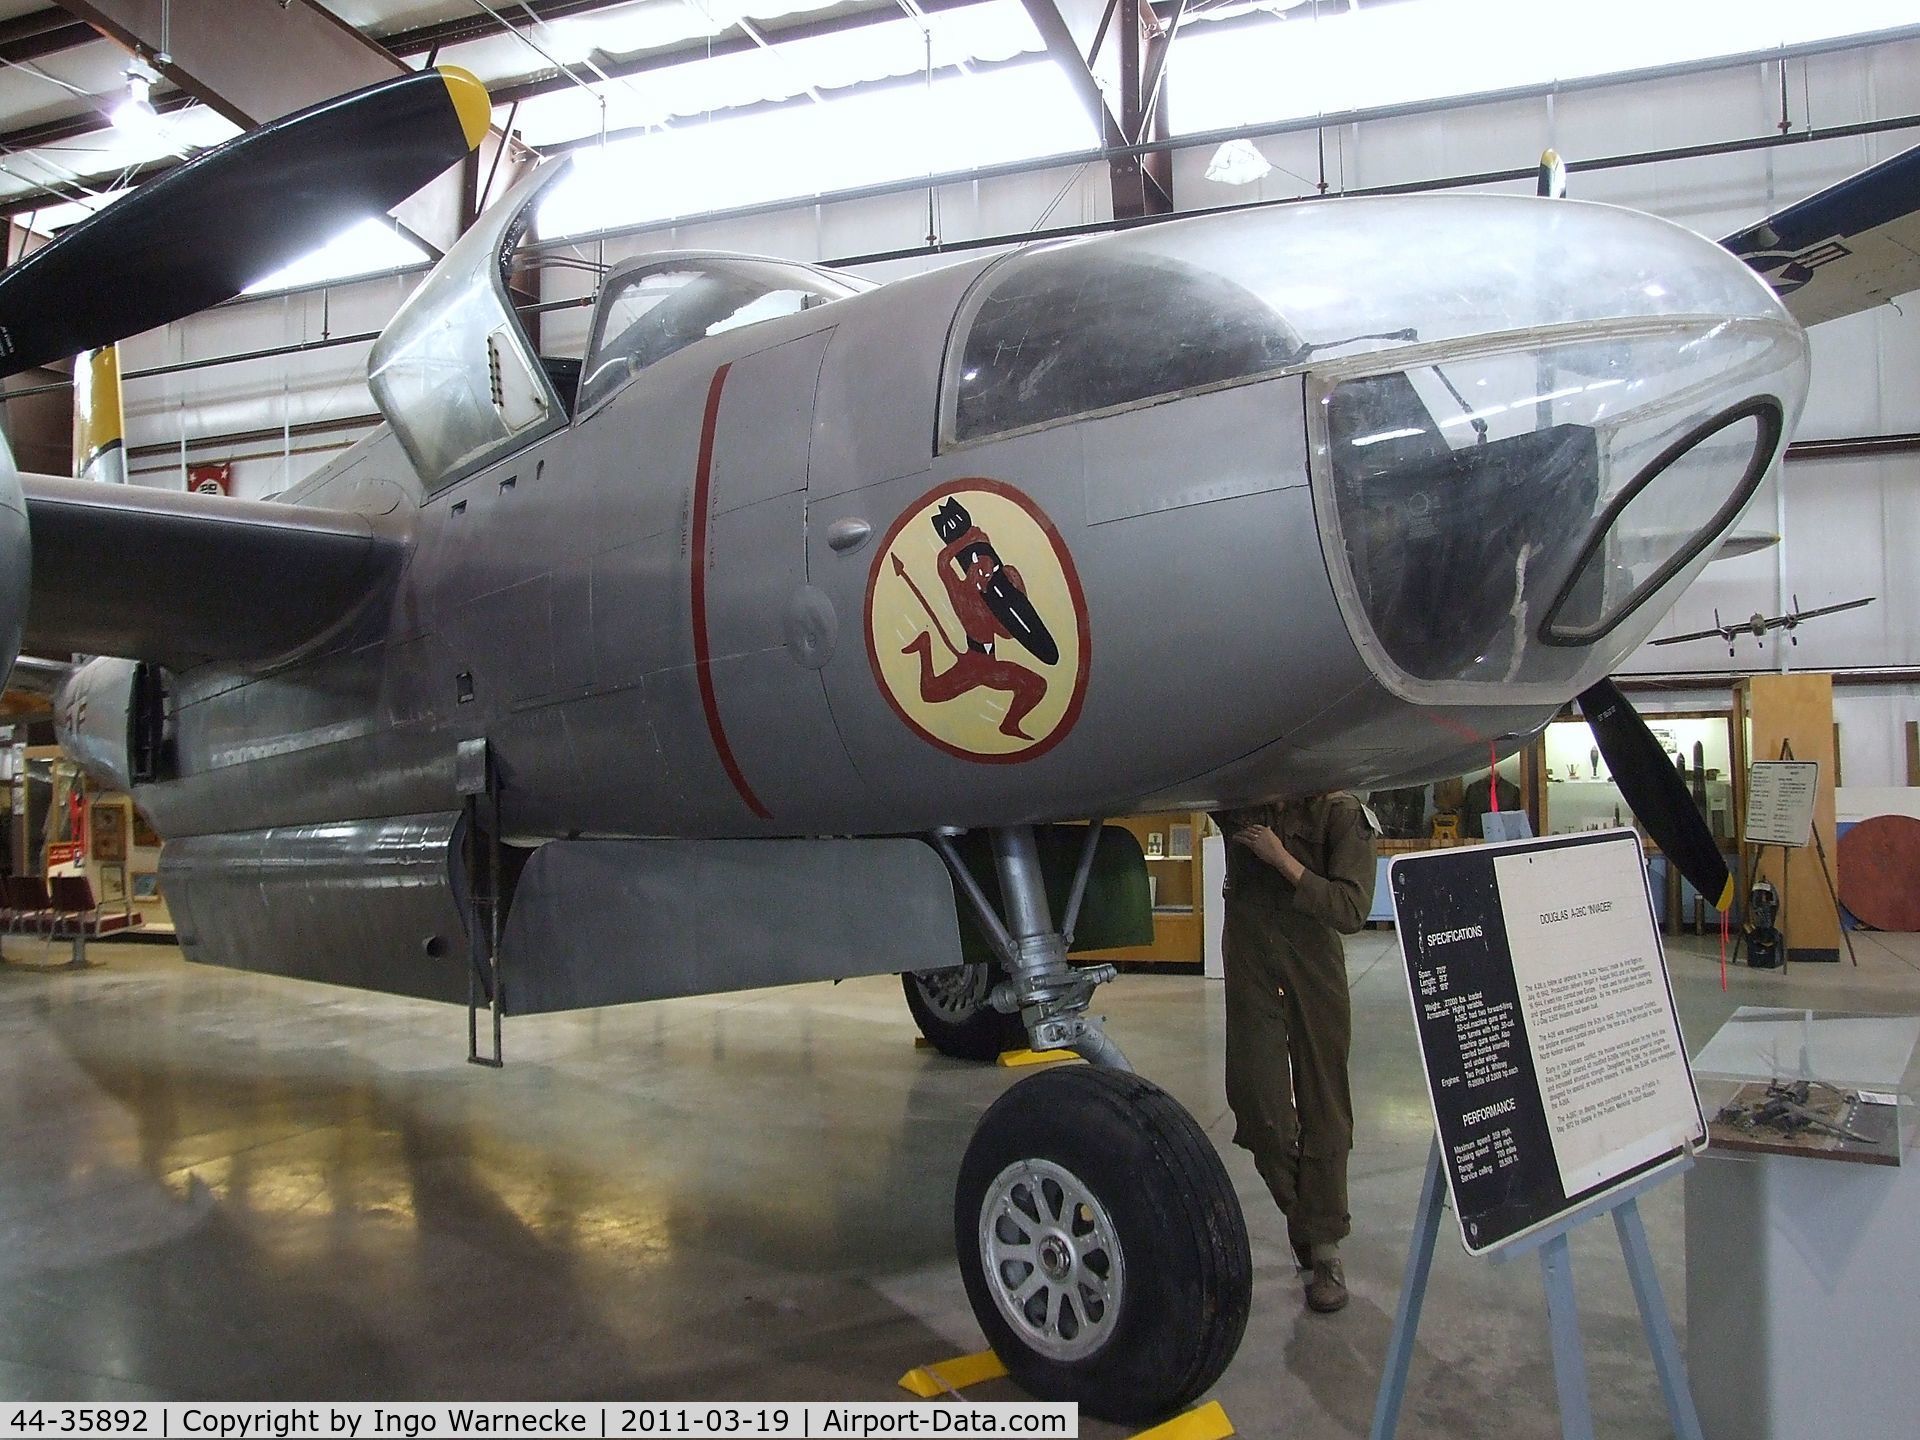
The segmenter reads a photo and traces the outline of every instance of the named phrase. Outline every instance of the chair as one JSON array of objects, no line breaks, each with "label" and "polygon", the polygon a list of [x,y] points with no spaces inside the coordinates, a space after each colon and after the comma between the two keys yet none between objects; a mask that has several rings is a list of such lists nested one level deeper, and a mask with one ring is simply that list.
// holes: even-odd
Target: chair
[{"label": "chair", "polygon": [[50,880],[50,936],[61,935],[71,938],[93,933],[97,929],[98,907],[90,882],[85,876],[58,876]]},{"label": "chair", "polygon": [[18,876],[7,879],[8,912],[18,933],[35,933],[50,938],[54,916],[53,903],[46,880],[36,876]]}]

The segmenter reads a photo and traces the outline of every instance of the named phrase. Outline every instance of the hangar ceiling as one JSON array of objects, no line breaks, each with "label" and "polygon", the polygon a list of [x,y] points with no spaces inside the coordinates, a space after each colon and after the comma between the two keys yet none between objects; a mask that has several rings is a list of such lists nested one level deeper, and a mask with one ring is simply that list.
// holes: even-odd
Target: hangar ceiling
[{"label": "hangar ceiling", "polygon": [[[1050,54],[1066,63],[1083,103],[1096,111],[1109,144],[1139,137],[1155,118],[1142,100],[1159,78],[1171,35],[1183,20],[1212,12],[1265,19],[1300,0],[1271,0],[1261,8],[1210,0],[941,0],[404,0],[297,0],[286,6],[163,5],[157,0],[0,0],[0,211],[41,234],[56,230],[121,191],[256,122],[407,67],[454,63],[475,72],[495,95],[497,122],[540,150],[836,95],[918,77],[981,71]],[[164,51],[151,99],[157,118],[137,128],[113,122],[133,52],[150,59]],[[1158,194],[1137,195],[1122,209],[1166,208],[1163,180]],[[1343,12],[1359,0],[1327,0]],[[1078,55],[1097,51],[1092,68]]]},{"label": "hangar ceiling", "polygon": [[[495,99],[496,143],[398,216],[413,246],[388,262],[401,266],[445,247],[478,207],[512,177],[493,155],[510,137],[516,159],[621,140],[742,131],[722,123],[790,112],[796,122],[777,158],[736,144],[761,170],[809,171],[785,196],[828,194],[861,182],[1054,157],[1092,158],[1108,170],[1116,218],[1173,210],[1168,127],[1186,145],[1241,125],[1318,124],[1476,94],[1548,93],[1637,67],[1673,70],[1710,57],[1802,55],[1873,32],[1920,32],[1897,0],[1863,0],[1850,15],[1754,16],[1731,0],[1702,0],[1691,27],[1658,23],[1654,0],[1618,0],[1602,14],[1579,6],[1538,12],[1516,0],[944,0],[280,0],[279,4],[157,0],[0,0],[0,214],[11,219],[9,258],[143,181],[255,122],[412,66],[459,64],[482,78]],[[715,187],[659,195],[654,211],[597,217],[600,227],[697,212]],[[155,66],[150,116],[116,119],[135,60]],[[906,125],[876,98],[944,86]],[[863,147],[890,149],[892,171],[853,176],[844,152]],[[893,118],[850,120],[847,98]],[[650,180],[663,169],[658,146],[647,154]],[[770,193],[732,197],[737,205],[776,198]],[[839,110],[837,125],[806,123]]]}]

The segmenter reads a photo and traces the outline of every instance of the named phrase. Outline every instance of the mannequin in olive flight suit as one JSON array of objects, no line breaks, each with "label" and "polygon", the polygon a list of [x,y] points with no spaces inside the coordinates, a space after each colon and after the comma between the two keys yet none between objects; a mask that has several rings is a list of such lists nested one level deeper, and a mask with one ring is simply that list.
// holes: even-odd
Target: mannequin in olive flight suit
[{"label": "mannequin in olive flight suit", "polygon": [[1347,1165],[1354,1132],[1348,1074],[1351,1011],[1341,935],[1360,931],[1372,906],[1375,883],[1374,827],[1364,806],[1351,794],[1335,794],[1224,812],[1214,817],[1229,841],[1224,934],[1226,1001],[1226,1089],[1236,1120],[1235,1143],[1253,1152],[1256,1166],[1288,1221],[1289,1237],[1307,1281],[1306,1301],[1315,1311],[1338,1311],[1348,1300],[1336,1247],[1349,1232]]}]

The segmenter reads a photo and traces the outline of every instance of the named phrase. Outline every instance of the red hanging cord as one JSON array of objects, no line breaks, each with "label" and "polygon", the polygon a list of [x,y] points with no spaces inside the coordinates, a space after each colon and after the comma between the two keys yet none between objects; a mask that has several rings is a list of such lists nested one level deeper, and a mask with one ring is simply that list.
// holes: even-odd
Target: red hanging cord
[{"label": "red hanging cord", "polygon": [[1730,925],[1730,907],[1720,912],[1720,980],[1723,993],[1728,989],[1727,964]]},{"label": "red hanging cord", "polygon": [[1491,813],[1500,813],[1499,797],[1497,785],[1498,779],[1497,768],[1498,758],[1496,745],[1490,740],[1489,744],[1490,762],[1490,773],[1489,780]]}]

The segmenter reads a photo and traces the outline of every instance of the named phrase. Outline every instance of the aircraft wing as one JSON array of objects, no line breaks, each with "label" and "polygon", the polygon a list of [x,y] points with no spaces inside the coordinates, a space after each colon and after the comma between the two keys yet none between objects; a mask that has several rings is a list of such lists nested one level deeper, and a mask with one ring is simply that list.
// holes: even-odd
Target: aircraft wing
[{"label": "aircraft wing", "polygon": [[1703,629],[1704,630],[1655,639],[1650,643],[1654,646],[1670,645],[1712,637],[1718,637],[1724,640],[1730,638],[1726,629],[1718,628]]},{"label": "aircraft wing", "polygon": [[1920,285],[1920,146],[1856,174],[1720,242],[1771,283],[1786,307],[1804,326],[1872,308]]},{"label": "aircraft wing", "polygon": [[20,475],[33,541],[24,648],[39,655],[102,654],[158,662],[180,671],[211,661],[260,663],[306,645],[334,628],[397,573],[406,555],[405,536],[380,530],[371,516],[349,512],[37,475]]},{"label": "aircraft wing", "polygon": [[[1645,566],[1659,563],[1689,540],[1692,532],[1676,529],[1632,530],[1621,535],[1616,542],[1618,558],[1624,563]],[[1779,543],[1779,536],[1767,531],[1748,530],[1729,532],[1714,549],[1713,559],[1717,561],[1752,554]]]},{"label": "aircraft wing", "polygon": [[1779,617],[1768,621],[1769,625],[1785,623],[1790,619],[1795,622],[1851,610],[1873,603],[1875,597],[1865,597],[1853,600],[1796,612],[1792,617]]}]

